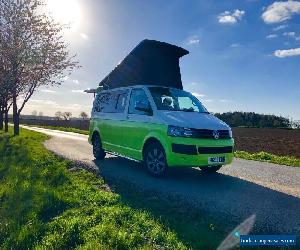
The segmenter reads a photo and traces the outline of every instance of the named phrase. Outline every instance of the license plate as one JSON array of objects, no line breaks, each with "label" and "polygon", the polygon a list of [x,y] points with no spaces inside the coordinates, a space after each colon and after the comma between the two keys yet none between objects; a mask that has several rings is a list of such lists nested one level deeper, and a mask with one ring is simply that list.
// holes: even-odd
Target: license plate
[{"label": "license plate", "polygon": [[226,159],[225,156],[220,156],[222,157],[208,157],[208,163],[211,164],[225,163]]}]

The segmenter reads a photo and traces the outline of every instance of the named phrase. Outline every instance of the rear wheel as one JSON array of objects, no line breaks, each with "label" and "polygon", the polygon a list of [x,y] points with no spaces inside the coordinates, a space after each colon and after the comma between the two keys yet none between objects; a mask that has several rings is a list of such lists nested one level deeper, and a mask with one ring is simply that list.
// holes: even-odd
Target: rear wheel
[{"label": "rear wheel", "polygon": [[144,163],[148,171],[152,176],[159,177],[165,175],[166,172],[168,167],[165,152],[163,148],[160,143],[154,142],[156,143],[152,143],[145,149],[144,156]]},{"label": "rear wheel", "polygon": [[206,173],[214,173],[218,171],[222,166],[223,165],[219,165],[215,166],[211,166],[199,167],[201,170],[202,171]]},{"label": "rear wheel", "polygon": [[92,143],[93,147],[93,153],[94,157],[98,160],[103,160],[105,158],[106,154],[102,147],[102,145],[100,137],[98,134],[95,134],[93,137]]}]

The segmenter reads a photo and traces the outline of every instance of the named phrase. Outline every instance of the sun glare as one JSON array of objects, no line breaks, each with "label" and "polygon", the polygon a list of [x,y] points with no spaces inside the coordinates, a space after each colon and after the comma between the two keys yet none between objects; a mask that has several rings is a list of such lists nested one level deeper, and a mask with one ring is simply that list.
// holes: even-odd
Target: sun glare
[{"label": "sun glare", "polygon": [[71,30],[76,30],[79,28],[81,21],[82,16],[82,12],[81,7],[77,0],[47,0],[47,6],[50,12],[54,19],[62,24],[66,24],[69,25]]}]

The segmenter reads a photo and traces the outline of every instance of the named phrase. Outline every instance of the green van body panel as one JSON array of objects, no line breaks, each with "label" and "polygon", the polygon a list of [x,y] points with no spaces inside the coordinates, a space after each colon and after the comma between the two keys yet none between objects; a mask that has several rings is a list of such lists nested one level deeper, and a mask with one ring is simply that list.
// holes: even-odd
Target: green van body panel
[{"label": "green van body panel", "polygon": [[91,144],[93,134],[96,132],[100,134],[103,149],[138,161],[143,161],[143,151],[145,143],[150,139],[155,139],[159,141],[165,150],[167,161],[169,167],[189,167],[208,166],[208,157],[221,156],[226,156],[226,161],[223,165],[232,163],[233,157],[233,153],[211,154],[205,154],[189,155],[176,153],[172,152],[172,143],[188,145],[194,145],[198,147],[215,147],[234,146],[234,139],[203,139],[179,137],[172,137],[167,135],[168,126],[163,124],[158,124],[146,122],[141,122],[126,120],[119,120],[92,118],[90,124],[90,132],[89,141]]}]

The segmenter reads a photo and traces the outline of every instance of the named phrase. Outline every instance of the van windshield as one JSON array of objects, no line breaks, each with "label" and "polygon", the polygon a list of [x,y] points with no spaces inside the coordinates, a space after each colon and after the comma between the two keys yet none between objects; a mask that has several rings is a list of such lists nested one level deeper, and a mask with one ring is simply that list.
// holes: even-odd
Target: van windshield
[{"label": "van windshield", "polygon": [[185,91],[177,89],[162,87],[149,87],[150,92],[153,98],[158,110],[180,111],[189,112],[209,113],[207,110],[201,103],[198,99],[191,94]]}]

